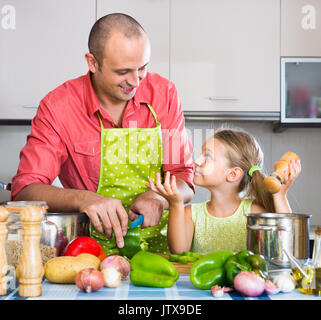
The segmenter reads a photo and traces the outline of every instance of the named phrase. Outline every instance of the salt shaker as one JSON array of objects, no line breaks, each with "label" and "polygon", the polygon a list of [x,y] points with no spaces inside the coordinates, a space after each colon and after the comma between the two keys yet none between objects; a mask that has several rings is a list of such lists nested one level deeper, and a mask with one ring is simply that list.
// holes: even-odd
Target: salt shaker
[{"label": "salt shaker", "polygon": [[2,295],[6,295],[7,291],[7,281],[6,277],[7,269],[7,260],[5,246],[6,239],[8,231],[7,232],[6,224],[8,217],[8,212],[5,207],[0,207],[0,296]]},{"label": "salt shaker", "polygon": [[42,279],[44,272],[41,255],[40,247],[41,229],[40,225],[43,218],[42,208],[35,206],[26,206],[21,210],[20,217],[23,224],[22,233],[21,231],[23,241],[22,246],[22,251],[16,273],[19,283],[19,295],[23,297],[34,297],[42,295]]}]

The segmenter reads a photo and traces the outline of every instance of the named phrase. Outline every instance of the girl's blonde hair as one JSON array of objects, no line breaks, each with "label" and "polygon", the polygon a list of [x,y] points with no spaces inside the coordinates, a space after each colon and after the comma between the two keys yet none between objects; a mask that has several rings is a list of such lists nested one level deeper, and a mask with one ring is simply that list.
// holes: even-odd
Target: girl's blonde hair
[{"label": "girl's blonde hair", "polygon": [[218,139],[221,143],[223,143],[227,151],[226,155],[230,162],[231,167],[240,167],[244,173],[239,185],[239,193],[244,192],[245,197],[254,198],[255,203],[259,204],[269,212],[275,212],[275,210],[272,195],[264,190],[263,184],[263,180],[265,176],[261,170],[253,172],[252,177],[249,176],[248,172],[252,166],[257,166],[263,169],[263,153],[260,146],[256,140],[252,135],[241,129],[223,128],[215,130],[214,138]]}]

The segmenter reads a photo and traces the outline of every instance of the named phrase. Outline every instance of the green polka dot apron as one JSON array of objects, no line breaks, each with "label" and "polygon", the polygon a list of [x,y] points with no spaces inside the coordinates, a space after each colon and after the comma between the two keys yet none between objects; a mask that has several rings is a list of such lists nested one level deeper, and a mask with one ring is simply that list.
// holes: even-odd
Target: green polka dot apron
[{"label": "green polka dot apron", "polygon": [[[103,196],[121,200],[122,204],[127,212],[137,196],[145,191],[149,190],[146,184],[151,177],[155,182],[157,172],[162,173],[162,141],[161,126],[157,119],[156,114],[151,106],[147,104],[155,119],[155,128],[116,128],[104,129],[99,113],[98,116],[101,126],[101,154],[100,177],[97,192]],[[167,242],[167,232],[168,210],[164,211],[158,224],[152,227],[143,228],[142,235],[148,244],[148,251],[158,253],[169,253]],[[107,255],[117,252],[116,244],[114,234],[112,239],[107,239],[105,234],[99,233],[90,222],[90,235],[103,246],[103,248]],[[131,222],[129,219],[129,227]]]}]

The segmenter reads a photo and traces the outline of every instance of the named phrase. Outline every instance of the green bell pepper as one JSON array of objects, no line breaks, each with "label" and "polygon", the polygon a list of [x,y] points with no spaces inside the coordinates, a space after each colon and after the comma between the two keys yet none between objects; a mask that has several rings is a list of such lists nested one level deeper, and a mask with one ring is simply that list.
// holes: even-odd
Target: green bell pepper
[{"label": "green bell pepper", "polygon": [[194,262],[198,260],[201,256],[200,254],[192,252],[182,252],[184,253],[177,254],[173,254],[169,255],[169,261],[174,262],[185,264],[189,263],[190,262]]},{"label": "green bell pepper", "polygon": [[118,254],[127,258],[130,259],[140,250],[146,251],[148,248],[148,244],[143,238],[143,230],[139,227],[137,227],[132,229],[128,229],[126,234],[124,238],[124,248],[118,248],[116,242],[115,235],[112,236],[111,241],[107,242],[99,238],[95,238],[97,242],[98,242],[102,245],[104,252],[108,255]]},{"label": "green bell pepper", "polygon": [[213,285],[225,286],[225,274],[224,265],[228,258],[234,255],[233,251],[225,250],[220,250],[206,255],[202,257],[194,263],[190,271],[190,279],[194,286],[199,289],[210,289]]},{"label": "green bell pepper", "polygon": [[158,287],[164,288],[165,287],[171,287],[179,277],[179,273],[178,272],[170,261],[163,257],[153,253],[142,251],[137,252],[131,260],[131,266],[130,279],[133,284],[137,286]]},{"label": "green bell pepper", "polygon": [[130,259],[138,252],[142,250],[145,251],[148,249],[148,245],[146,241],[142,238],[142,229],[139,227],[137,227],[132,229],[128,229],[127,233],[124,238],[124,246],[123,248],[119,248],[119,251],[120,255],[124,256]]},{"label": "green bell pepper", "polygon": [[267,265],[265,260],[263,256],[255,254],[248,250],[244,250],[228,258],[224,266],[225,271],[226,275],[226,279],[229,286],[234,286],[234,279],[237,274],[242,271],[252,271],[256,273],[262,277],[262,278],[267,279],[268,275]]}]

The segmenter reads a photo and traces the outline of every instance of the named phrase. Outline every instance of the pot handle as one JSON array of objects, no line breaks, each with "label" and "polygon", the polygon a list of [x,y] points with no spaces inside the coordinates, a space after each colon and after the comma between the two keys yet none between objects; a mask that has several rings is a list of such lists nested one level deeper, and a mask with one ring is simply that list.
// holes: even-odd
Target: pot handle
[{"label": "pot handle", "polygon": [[276,226],[264,225],[260,225],[254,224],[256,225],[247,225],[247,228],[254,231],[260,231],[258,230],[267,231],[288,231],[284,228]]}]

